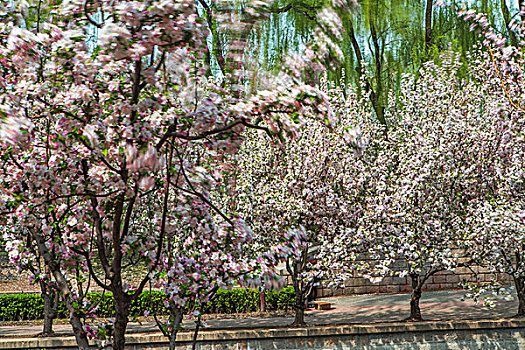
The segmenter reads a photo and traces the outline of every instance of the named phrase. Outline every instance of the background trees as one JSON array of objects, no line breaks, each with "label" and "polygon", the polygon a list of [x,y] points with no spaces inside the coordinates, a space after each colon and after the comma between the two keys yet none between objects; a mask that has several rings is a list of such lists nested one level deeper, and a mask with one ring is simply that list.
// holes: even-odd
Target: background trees
[{"label": "background trees", "polygon": [[471,187],[477,175],[472,167],[474,142],[480,132],[477,128],[478,120],[471,122],[474,117],[483,114],[476,102],[484,93],[483,86],[475,82],[461,81],[460,70],[462,65],[457,55],[451,52],[441,57],[441,64],[437,65],[431,61],[427,62],[420,71],[417,79],[413,76],[406,76],[401,84],[399,101],[400,108],[391,108],[391,115],[388,119],[388,131],[374,135],[376,147],[370,148],[369,158],[372,166],[364,169],[372,179],[368,183],[367,193],[370,200],[360,225],[360,229],[371,231],[370,235],[377,239],[370,249],[381,261],[369,275],[373,276],[390,275],[402,277],[408,276],[412,291],[410,320],[421,320],[419,301],[424,283],[434,274],[443,270],[452,270],[457,263],[457,259],[464,255],[459,240],[458,226],[467,205],[473,195]]}]

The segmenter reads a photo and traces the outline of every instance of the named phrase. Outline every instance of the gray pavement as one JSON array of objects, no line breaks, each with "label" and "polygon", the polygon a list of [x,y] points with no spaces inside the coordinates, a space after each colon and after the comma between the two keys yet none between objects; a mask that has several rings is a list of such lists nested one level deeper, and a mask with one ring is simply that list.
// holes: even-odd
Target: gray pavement
[{"label": "gray pavement", "polygon": [[[306,314],[306,322],[311,325],[336,324],[363,324],[402,321],[409,315],[409,306],[410,294],[396,294],[384,295],[359,295],[322,298],[332,303],[332,309],[323,311],[309,310]],[[495,308],[492,309],[476,304],[471,300],[460,301],[465,291],[439,291],[437,292],[424,292],[420,304],[423,317],[427,321],[458,319],[498,319],[511,317],[516,313],[517,301],[498,301]],[[229,315],[224,318],[215,318],[207,319],[208,329],[261,328],[284,327],[290,325],[293,321],[293,315],[271,317],[249,316],[241,316],[237,319]],[[28,337],[36,335],[41,332],[42,326],[38,324],[34,325],[20,325],[0,326],[0,337]],[[153,322],[145,322],[141,324],[132,321],[128,326],[128,333],[141,333],[158,331]],[[65,335],[72,334],[69,324],[57,324],[53,328],[58,335]],[[194,322],[187,319],[184,323],[184,328],[193,328]]]}]

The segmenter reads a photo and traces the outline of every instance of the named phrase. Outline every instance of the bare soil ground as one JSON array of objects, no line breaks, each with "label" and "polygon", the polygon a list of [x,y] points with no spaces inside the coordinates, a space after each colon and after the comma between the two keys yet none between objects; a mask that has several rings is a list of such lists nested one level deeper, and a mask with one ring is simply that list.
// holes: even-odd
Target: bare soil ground
[{"label": "bare soil ground", "polygon": [[[31,280],[30,273],[26,271],[19,272],[17,267],[9,262],[9,259],[5,252],[0,251],[0,294],[25,293],[41,293],[38,284],[32,285]],[[132,281],[131,284],[138,284],[146,274],[143,268],[137,267],[132,267],[125,270],[124,273],[124,278],[128,281]],[[91,292],[101,292],[102,289],[92,283],[90,289]],[[101,275],[98,277],[104,279]]]}]

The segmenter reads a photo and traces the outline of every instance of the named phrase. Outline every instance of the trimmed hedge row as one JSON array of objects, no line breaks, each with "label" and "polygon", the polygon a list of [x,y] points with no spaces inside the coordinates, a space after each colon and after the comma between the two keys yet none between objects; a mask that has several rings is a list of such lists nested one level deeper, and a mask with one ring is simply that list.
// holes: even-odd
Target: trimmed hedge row
[{"label": "trimmed hedge row", "polygon": [[[5,294],[0,296],[0,321],[13,321],[43,319],[44,315],[43,298],[38,294]],[[258,308],[260,298],[257,290],[240,288],[231,290],[219,290],[213,301],[204,306],[203,313],[226,313],[224,314],[255,312]],[[130,306],[130,317],[142,316],[146,311],[160,315],[168,313],[163,303],[165,293],[158,291],[148,291],[141,294]],[[268,311],[279,310],[289,310],[293,308],[295,297],[293,287],[287,287],[279,291],[265,291],[266,308]],[[97,305],[94,313],[99,317],[114,317],[114,301],[112,293],[89,293],[87,297],[92,305]],[[58,308],[58,318],[68,318],[64,302],[60,302]]]}]

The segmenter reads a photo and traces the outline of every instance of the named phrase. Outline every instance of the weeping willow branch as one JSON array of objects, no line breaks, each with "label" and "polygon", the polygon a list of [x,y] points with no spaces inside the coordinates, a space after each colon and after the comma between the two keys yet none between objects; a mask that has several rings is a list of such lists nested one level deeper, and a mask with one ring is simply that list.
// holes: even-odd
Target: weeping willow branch
[{"label": "weeping willow branch", "polygon": [[502,77],[500,73],[495,60],[494,57],[492,49],[488,47],[490,55],[498,77],[500,79],[503,89],[508,100],[514,108],[515,108],[520,111],[525,112],[525,109],[524,109],[520,106],[521,102],[521,97],[518,101],[517,104],[513,101],[508,92],[508,90]]},{"label": "weeping willow branch", "polygon": [[301,13],[307,18],[310,20],[314,20],[316,19],[315,15],[311,15],[308,11],[314,11],[314,12],[319,10],[321,9],[317,6],[310,6],[306,4],[302,3],[295,4],[291,3],[289,3],[289,4],[281,8],[273,9],[269,10],[273,13],[277,13],[276,14],[287,12],[293,9],[295,11]]}]

